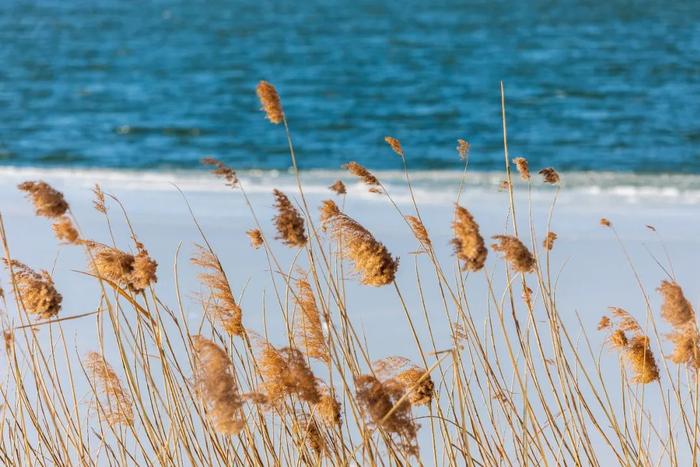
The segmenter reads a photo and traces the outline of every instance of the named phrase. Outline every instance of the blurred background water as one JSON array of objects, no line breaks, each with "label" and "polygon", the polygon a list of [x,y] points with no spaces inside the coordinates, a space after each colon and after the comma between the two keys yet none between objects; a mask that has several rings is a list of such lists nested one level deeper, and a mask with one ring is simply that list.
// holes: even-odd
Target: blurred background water
[{"label": "blurred background water", "polygon": [[551,165],[561,170],[700,173],[700,1],[636,2],[613,0],[604,2],[388,1],[325,2],[189,0],[153,1],[1,0],[0,5],[0,165],[164,169],[197,167],[200,157],[213,154],[239,168],[285,169],[290,165],[282,129],[269,124],[260,112],[254,89],[260,78],[274,82],[281,94],[303,168],[337,168],[347,160],[357,160],[375,169],[395,169],[399,162],[382,141],[385,134],[400,137],[413,169],[459,169],[454,147],[457,137],[472,142],[471,168],[491,171],[502,167],[499,80],[505,80],[511,154],[527,156],[534,167]]}]

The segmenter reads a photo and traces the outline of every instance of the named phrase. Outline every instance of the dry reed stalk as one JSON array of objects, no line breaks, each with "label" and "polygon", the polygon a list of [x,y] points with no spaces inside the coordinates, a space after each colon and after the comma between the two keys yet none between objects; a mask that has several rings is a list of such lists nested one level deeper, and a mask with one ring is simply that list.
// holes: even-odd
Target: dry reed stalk
[{"label": "dry reed stalk", "polygon": [[458,139],[457,142],[457,151],[461,160],[466,160],[470,147],[469,143],[463,139]]},{"label": "dry reed stalk", "polygon": [[276,189],[273,192],[275,199],[275,207],[277,213],[273,220],[279,235],[277,238],[281,240],[286,245],[292,247],[301,247],[305,245],[308,240],[305,233],[304,220],[300,213],[293,205],[285,194]]},{"label": "dry reed stalk", "polygon": [[79,244],[79,234],[73,223],[69,217],[64,215],[59,218],[52,225],[52,229],[56,238],[60,241],[70,244]]},{"label": "dry reed stalk", "polygon": [[419,218],[409,215],[404,216],[406,220],[409,224],[411,228],[413,233],[416,238],[426,250],[430,248],[432,244],[428,234],[427,230],[424,225]]},{"label": "dry reed stalk", "polygon": [[550,167],[540,170],[538,173],[542,175],[545,183],[552,184],[556,184],[560,182],[560,177],[558,173],[555,169]]},{"label": "dry reed stalk", "polygon": [[342,166],[352,174],[356,176],[362,180],[365,184],[371,187],[371,189],[379,189],[380,183],[378,179],[367,169],[355,161],[352,161]]},{"label": "dry reed stalk", "polygon": [[249,238],[251,246],[256,249],[260,248],[263,245],[264,241],[262,233],[259,229],[252,229],[247,231],[246,230],[246,234]]},{"label": "dry reed stalk", "polygon": [[398,260],[392,257],[385,246],[374,238],[371,233],[356,221],[340,211],[333,201],[328,200],[323,202],[321,210],[321,219],[325,228],[329,228],[334,238],[342,243],[342,255],[353,262],[356,272],[361,275],[361,282],[366,285],[375,286],[387,285],[393,281],[398,267]]},{"label": "dry reed stalk", "polygon": [[559,237],[557,235],[555,232],[549,231],[546,236],[543,242],[543,247],[547,250],[551,251],[553,248],[555,240]]},{"label": "dry reed stalk", "polygon": [[418,425],[413,420],[409,400],[402,401],[390,415],[390,412],[403,395],[402,389],[396,384],[387,385],[383,384],[376,378],[370,375],[359,375],[355,380],[356,399],[369,417],[370,422],[382,428],[390,435],[397,435],[399,439],[399,446],[411,455],[418,455],[417,438]]},{"label": "dry reed stalk", "polygon": [[284,114],[279,96],[277,91],[273,85],[266,81],[260,81],[256,88],[256,92],[260,101],[263,110],[266,114],[268,120],[274,124],[279,124],[283,122],[284,118]]},{"label": "dry reed stalk", "polygon": [[536,262],[534,257],[523,243],[516,237],[504,235],[497,235],[492,237],[500,242],[492,245],[493,251],[502,252],[507,260],[516,271],[524,273],[531,272],[534,270]]},{"label": "dry reed stalk", "polygon": [[396,138],[390,136],[386,136],[384,139],[386,143],[390,146],[393,151],[402,158],[405,158],[404,154],[400,141]]},{"label": "dry reed stalk", "polygon": [[483,238],[480,234],[478,225],[469,211],[465,208],[455,203],[454,219],[452,222],[452,226],[454,237],[451,241],[456,255],[463,263],[463,269],[470,271],[477,271],[483,268],[488,254]]},{"label": "dry reed stalk", "polygon": [[192,338],[194,357],[194,377],[197,394],[205,407],[208,416],[217,432],[226,435],[235,435],[244,427],[244,421],[241,410],[243,402],[238,390],[233,364],[225,351],[215,343],[201,336],[197,335]]},{"label": "dry reed stalk", "polygon": [[338,195],[343,195],[347,193],[346,187],[344,183],[340,180],[338,180],[328,187],[331,191],[335,192]]},{"label": "dry reed stalk", "polygon": [[[52,278],[48,271],[43,270],[36,272],[26,265],[13,259],[11,263],[13,274],[13,280],[16,284],[16,288],[24,308],[27,313],[34,315],[39,319],[49,319],[57,315],[61,309],[61,305],[63,297],[56,289]],[[8,265],[6,259],[4,264]]]},{"label": "dry reed stalk", "polygon": [[316,378],[309,367],[303,354],[297,349],[287,347],[278,349],[266,342],[261,342],[260,347],[260,356],[258,360],[261,375],[263,379],[264,392],[270,404],[275,404],[282,400],[285,395],[297,395],[301,400],[314,404],[318,403],[321,397]]},{"label": "dry reed stalk", "polygon": [[323,334],[323,329],[320,315],[313,292],[309,283],[306,279],[299,279],[297,282],[297,294],[296,298],[301,312],[296,320],[295,331],[295,341],[298,346],[303,349],[308,357],[318,359],[326,362],[330,362],[330,356],[325,338]]},{"label": "dry reed stalk", "polygon": [[682,289],[677,283],[664,280],[657,289],[664,299],[661,310],[661,316],[670,324],[676,328],[682,327],[690,322],[694,322],[695,314],[690,302],[685,297]]},{"label": "dry reed stalk", "polygon": [[198,275],[200,281],[209,288],[212,302],[208,307],[207,311],[213,319],[219,322],[228,334],[241,337],[244,335],[244,328],[242,322],[242,311],[235,299],[223,269],[219,260],[216,255],[201,246],[197,246],[198,250],[197,254],[190,261],[204,270]]},{"label": "dry reed stalk", "polygon": [[98,396],[102,394],[104,401],[100,401],[98,397],[95,403],[99,405],[99,414],[104,417],[107,422],[111,427],[120,424],[133,426],[134,422],[133,403],[131,397],[125,390],[117,374],[102,355],[96,352],[90,352],[86,355],[84,363],[89,378]]},{"label": "dry reed stalk", "polygon": [[526,181],[530,179],[531,177],[529,169],[528,160],[523,157],[517,157],[512,160],[515,165],[517,170],[520,175],[521,179]]},{"label": "dry reed stalk", "polygon": [[201,160],[204,165],[215,167],[212,170],[212,174],[213,174],[222,178],[226,181],[226,185],[227,185],[233,188],[238,185],[238,180],[236,172],[231,168],[227,166],[222,162],[212,157],[208,157]]},{"label": "dry reed stalk", "polygon": [[92,251],[91,268],[96,275],[115,283],[136,293],[141,292],[157,281],[157,262],[150,257],[142,244],[137,242],[138,252],[136,256],[106,245],[91,241],[82,242]]},{"label": "dry reed stalk", "polygon": [[26,181],[18,185],[18,189],[27,193],[27,196],[31,198],[33,204],[37,215],[49,218],[57,218],[65,214],[69,207],[62,193],[56,190],[48,184],[42,181]]}]

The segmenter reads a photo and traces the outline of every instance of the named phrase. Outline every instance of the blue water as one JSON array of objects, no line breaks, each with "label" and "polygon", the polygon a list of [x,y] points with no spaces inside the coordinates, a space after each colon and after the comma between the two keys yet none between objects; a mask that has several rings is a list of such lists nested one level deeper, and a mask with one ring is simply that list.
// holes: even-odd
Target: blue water
[{"label": "blue water", "polygon": [[0,165],[126,168],[195,168],[203,155],[214,155],[239,168],[288,168],[289,161],[281,128],[270,125],[259,111],[254,89],[258,79],[271,80],[281,92],[302,168],[335,168],[351,158],[376,169],[396,168],[399,162],[382,141],[387,133],[400,138],[414,169],[458,169],[454,140],[465,137],[472,143],[471,168],[495,170],[502,166],[499,79],[506,83],[510,153],[527,156],[534,167],[551,165],[563,170],[654,171],[700,173],[700,2],[633,2],[613,0],[602,2],[560,2],[358,1],[338,3],[323,1],[241,2],[214,0],[149,1],[1,0],[0,5]]}]

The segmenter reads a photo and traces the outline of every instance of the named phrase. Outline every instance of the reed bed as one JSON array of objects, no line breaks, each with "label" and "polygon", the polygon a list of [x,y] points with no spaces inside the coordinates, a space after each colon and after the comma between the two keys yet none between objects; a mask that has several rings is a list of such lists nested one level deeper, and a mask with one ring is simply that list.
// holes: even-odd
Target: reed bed
[{"label": "reed bed", "polygon": [[[78,215],[59,191],[39,180],[20,184],[37,215],[50,219],[57,242],[84,252],[85,268],[77,272],[93,279],[100,290],[95,311],[75,315],[62,309],[63,298],[46,264],[24,265],[21,249],[11,246],[0,214],[6,289],[0,293],[7,379],[0,381],[0,463],[7,465],[265,465],[692,465],[698,461],[700,337],[694,308],[683,292],[682,279],[662,274],[657,288],[664,304],[653,310],[649,292],[639,283],[646,308],[629,312],[616,306],[602,313],[598,329],[584,329],[574,315],[563,316],[556,299],[556,277],[549,260],[557,251],[550,213],[548,225],[518,225],[516,211],[531,207],[513,188],[512,166],[524,185],[551,184],[552,212],[563,177],[551,166],[532,173],[525,157],[510,159],[507,148],[505,105],[503,100],[505,194],[508,200],[507,225],[489,248],[480,231],[479,222],[456,192],[453,219],[445,219],[441,228],[452,234],[453,263],[442,262],[413,195],[409,213],[399,206],[377,176],[356,162],[347,162],[348,179],[329,186],[328,199],[318,206],[309,206],[280,95],[271,83],[261,82],[256,90],[272,131],[285,131],[298,190],[270,194],[276,214],[270,222],[260,221],[235,170],[212,157],[202,162],[250,207],[249,242],[239,239],[241,247],[260,249],[261,264],[241,266],[268,270],[273,300],[266,302],[265,318],[282,322],[283,336],[248,327],[247,310],[238,296],[244,285],[231,283],[220,258],[193,217],[203,237],[188,265],[176,264],[176,281],[181,267],[196,269],[201,288],[197,298],[201,322],[194,327],[188,319],[178,283],[175,296],[159,295],[158,272],[165,260],[152,258],[123,213],[131,238],[115,238],[112,228],[122,218],[111,213],[121,203],[95,187],[95,208],[109,226],[110,238],[95,239],[79,228]],[[345,211],[346,183],[356,178],[385,200],[420,249],[414,253],[416,283],[410,286],[421,298],[427,288],[439,291],[437,303],[426,304],[397,283],[398,268],[413,266],[410,259],[402,261],[362,221],[362,214]],[[415,345],[415,362],[402,355],[373,355],[352,311],[347,286],[352,281],[369,291],[385,287],[404,311],[409,332],[395,353]],[[67,320],[94,321],[94,350],[79,355],[63,331]],[[401,160],[411,195],[410,153],[395,136],[385,141]],[[469,142],[459,138],[454,162],[468,168]],[[479,313],[470,306],[474,293],[484,296],[489,309]],[[448,338],[432,332],[439,319],[451,330]],[[279,250],[290,249],[294,260],[285,264]],[[605,218],[600,223],[616,237],[614,224]],[[617,371],[609,372],[602,361],[617,361]]]}]

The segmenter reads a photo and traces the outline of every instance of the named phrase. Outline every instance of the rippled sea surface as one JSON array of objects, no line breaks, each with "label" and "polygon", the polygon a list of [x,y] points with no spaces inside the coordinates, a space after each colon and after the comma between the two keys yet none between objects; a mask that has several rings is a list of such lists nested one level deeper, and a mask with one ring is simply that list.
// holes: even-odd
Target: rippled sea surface
[{"label": "rippled sea surface", "polygon": [[534,166],[552,165],[561,170],[700,173],[700,2],[571,2],[354,1],[350,2],[125,1],[123,0],[0,1],[0,165],[126,168],[192,168],[203,155],[215,155],[240,168],[288,168],[289,162],[283,130],[264,121],[254,91],[258,79],[271,80],[281,93],[302,168],[337,168],[346,160],[356,160],[376,169],[395,169],[399,162],[382,140],[387,133],[401,139],[413,169],[458,169],[454,142],[461,137],[472,142],[471,168],[493,171],[503,164],[499,80],[505,81],[511,155],[526,155]]}]

